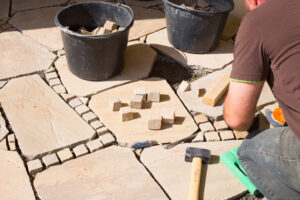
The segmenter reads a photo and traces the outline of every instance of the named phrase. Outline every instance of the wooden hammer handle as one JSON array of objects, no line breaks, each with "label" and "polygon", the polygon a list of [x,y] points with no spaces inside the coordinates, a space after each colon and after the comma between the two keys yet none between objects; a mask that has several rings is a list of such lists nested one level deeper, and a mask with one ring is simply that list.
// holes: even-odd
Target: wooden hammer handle
[{"label": "wooden hammer handle", "polygon": [[193,157],[191,173],[190,185],[189,196],[188,200],[198,200],[199,198],[199,193],[201,177],[202,161],[202,159],[197,157],[195,157],[194,159]]}]

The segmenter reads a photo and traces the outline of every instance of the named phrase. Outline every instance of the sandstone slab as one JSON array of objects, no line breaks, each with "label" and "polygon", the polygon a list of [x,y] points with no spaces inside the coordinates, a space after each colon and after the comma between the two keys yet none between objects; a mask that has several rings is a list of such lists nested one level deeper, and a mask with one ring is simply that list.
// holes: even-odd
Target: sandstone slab
[{"label": "sandstone slab", "polygon": [[134,16],[134,24],[130,30],[129,35],[129,41],[132,40],[138,39],[141,37],[157,31],[166,27],[166,23],[164,15],[162,12],[156,9],[146,9],[141,7],[135,6],[131,6],[129,7],[133,10]]},{"label": "sandstone slab", "polygon": [[45,8],[25,11],[21,12],[17,12],[11,19],[11,20],[8,22],[18,29],[22,31],[25,35],[29,37],[33,40],[45,46],[52,51],[58,50],[63,48],[63,45],[61,37],[60,30],[55,26],[54,21],[55,15],[64,7],[51,7]]},{"label": "sandstone slab", "polygon": [[35,197],[25,168],[22,160],[19,156],[17,152],[13,152],[5,151],[0,150],[0,184],[1,186],[0,191],[0,195],[1,199],[10,200],[15,200],[19,199],[26,200],[35,200]]},{"label": "sandstone slab", "polygon": [[11,80],[4,88],[0,90],[0,95],[1,103],[18,141],[18,143],[22,152],[27,158],[31,159],[39,155],[58,150],[64,147],[77,144],[79,142],[88,140],[94,136],[95,132],[91,127],[78,116],[76,112],[72,109],[52,90],[45,83],[38,75],[29,76]]},{"label": "sandstone slab", "polygon": [[19,11],[23,10],[34,9],[39,8],[52,6],[65,4],[69,0],[42,0],[44,1],[36,0],[25,0],[27,1],[19,0],[13,0],[12,3],[12,10],[15,11]]},{"label": "sandstone slab", "polygon": [[[102,122],[116,137],[118,142],[124,145],[129,146],[138,141],[155,140],[159,143],[173,142],[191,135],[195,132],[198,128],[193,119],[184,107],[172,89],[164,79],[158,78],[150,78],[121,86],[105,91],[93,96],[89,104],[91,109],[98,115]],[[129,105],[133,89],[137,87],[144,87],[148,90],[150,88],[156,88],[160,90],[161,98],[160,102],[145,102],[146,105],[141,109],[131,109],[135,116],[133,120],[122,122],[120,117],[119,112],[113,112],[109,107],[109,100],[111,96],[118,96],[123,104]],[[147,124],[149,117],[154,114],[160,114],[164,107],[174,108],[176,118],[174,124],[163,124],[162,129],[160,130],[149,130]]]},{"label": "sandstone slab", "polygon": [[0,141],[4,140],[7,135],[9,134],[9,130],[7,129],[5,120],[0,112]]},{"label": "sandstone slab", "polygon": [[[191,83],[191,85],[192,91],[182,92],[178,90],[177,89],[177,93],[186,106],[190,111],[200,112],[215,119],[222,119],[223,113],[223,105],[224,99],[226,95],[213,107],[207,105],[202,102],[202,97],[197,97],[195,94],[194,90],[198,89],[200,88],[205,90],[208,91],[210,87],[214,84],[215,80],[224,73],[226,73],[230,74],[232,68],[231,64],[223,69],[209,74]],[[265,105],[271,103],[275,101],[275,98],[272,92],[267,83],[265,83],[261,94],[257,104],[257,108],[261,108]]]},{"label": "sandstone slab", "polygon": [[172,200],[179,200],[186,199],[188,195],[189,189],[191,165],[192,164],[184,161],[186,147],[193,147],[210,149],[213,156],[212,158],[213,162],[208,165],[203,165],[202,174],[202,187],[200,188],[203,195],[201,199],[209,200],[222,199],[228,199],[242,193],[247,190],[244,185],[219,161],[218,157],[223,153],[233,149],[241,144],[241,141],[228,141],[226,142],[207,142],[187,144],[180,144],[171,149],[165,149],[161,146],[157,146],[145,149],[141,155],[141,160],[151,172],[155,178],[165,190]]},{"label": "sandstone slab", "polygon": [[9,12],[10,0],[1,0],[0,3],[0,19],[7,18],[9,16]]},{"label": "sandstone slab", "polygon": [[183,65],[188,66],[194,68],[204,68],[213,70],[220,69],[227,65],[233,61],[233,41],[220,41],[218,47],[214,51],[204,54],[193,54],[184,52],[179,50],[172,46],[168,39],[167,33],[167,29],[163,29],[147,36],[147,43],[151,45],[154,48],[166,55],[171,57]]},{"label": "sandstone slab", "polygon": [[55,55],[51,53],[45,48],[24,36],[20,32],[14,31],[9,31],[0,33],[0,67],[1,71],[0,72],[0,79],[5,79],[14,77],[30,73],[47,69],[55,59]]},{"label": "sandstone slab", "polygon": [[156,52],[147,45],[139,43],[140,44],[132,44],[130,42],[127,48],[125,56],[125,63],[123,71],[118,75],[107,80],[101,81],[89,81],[81,79],[72,74],[68,68],[65,56],[59,58],[55,64],[57,68],[62,81],[68,92],[74,94],[78,96],[84,96],[91,95],[104,90],[133,81],[148,77],[152,69],[156,56]]},{"label": "sandstone slab", "polygon": [[142,165],[136,159],[134,154],[130,149],[113,146],[70,161],[58,166],[55,166],[37,175],[34,181],[34,185],[40,198],[44,200],[64,200],[68,199],[81,200],[89,200],[93,199],[97,200],[112,199],[142,199],[153,200],[158,199],[163,200],[167,198],[159,187],[150,176]]}]

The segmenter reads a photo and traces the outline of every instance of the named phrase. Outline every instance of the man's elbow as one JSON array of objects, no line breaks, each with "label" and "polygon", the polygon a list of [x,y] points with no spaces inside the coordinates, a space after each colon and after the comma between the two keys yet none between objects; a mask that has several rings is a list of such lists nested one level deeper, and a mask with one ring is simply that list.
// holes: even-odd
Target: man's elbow
[{"label": "man's elbow", "polygon": [[249,120],[244,120],[240,118],[236,117],[234,117],[224,116],[224,118],[228,126],[232,128],[233,130],[242,131],[246,131],[250,128],[252,121],[251,119],[249,123]]}]

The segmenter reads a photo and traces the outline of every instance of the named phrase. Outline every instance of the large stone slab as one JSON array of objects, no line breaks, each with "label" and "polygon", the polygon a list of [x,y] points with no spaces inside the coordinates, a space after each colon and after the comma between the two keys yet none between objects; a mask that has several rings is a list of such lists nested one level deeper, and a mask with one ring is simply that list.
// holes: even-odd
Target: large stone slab
[{"label": "large stone slab", "polygon": [[206,68],[214,70],[222,68],[227,65],[233,61],[233,41],[220,41],[218,47],[214,51],[204,54],[193,54],[184,52],[179,50],[172,46],[168,39],[167,33],[167,29],[164,29],[147,36],[147,40],[146,42],[159,51],[171,57],[185,66],[189,66],[195,68]]},{"label": "large stone slab", "polygon": [[30,181],[22,160],[19,156],[17,152],[0,150],[0,184],[1,186],[0,191],[0,195],[1,199],[6,200],[35,200],[34,193],[31,186]]},{"label": "large stone slab", "polygon": [[[121,86],[102,92],[92,97],[90,104],[91,109],[97,114],[106,127],[114,133],[119,143],[125,146],[129,146],[134,143],[139,141],[154,140],[160,143],[165,143],[177,141],[193,134],[198,128],[194,121],[182,104],[172,89],[164,79],[156,78],[150,78]],[[129,104],[135,87],[145,87],[147,90],[151,88],[159,88],[161,96],[161,101],[158,103],[153,102],[145,103],[144,109],[131,109],[137,113],[135,119],[127,122],[121,122],[120,113],[111,111],[109,104],[110,97],[116,97],[120,99],[123,104]],[[174,108],[176,117],[175,124],[171,125],[163,125],[162,130],[149,130],[147,124],[148,120],[152,114],[161,114],[163,107]]]},{"label": "large stone slab", "polygon": [[16,31],[8,31],[0,33],[0,70],[0,79],[6,79],[30,73],[47,69],[55,59],[55,55],[50,52],[45,48],[24,36],[20,33]]},{"label": "large stone slab", "polygon": [[1,0],[0,3],[0,19],[5,18],[7,18],[9,16],[9,12],[10,0]]},{"label": "large stone slab", "polygon": [[45,8],[20,12],[18,12],[13,16],[9,22],[11,24],[18,29],[22,31],[26,35],[32,39],[47,47],[52,51],[58,50],[63,48],[63,45],[61,37],[60,30],[55,26],[54,21],[55,15],[64,7],[48,7],[50,8]]},{"label": "large stone slab", "polygon": [[131,40],[138,39],[141,37],[157,31],[166,27],[166,23],[164,14],[160,11],[156,9],[148,9],[137,6],[130,6],[134,13],[134,24],[130,30],[129,35],[129,41]]},{"label": "large stone slab", "polygon": [[38,0],[25,0],[27,1],[19,0],[13,0],[12,3],[12,10],[15,11],[19,11],[23,10],[34,9],[39,8],[52,6],[56,5],[60,5],[64,4],[68,2],[68,0],[42,0],[44,1]]},{"label": "large stone slab", "polygon": [[125,4],[131,6],[137,6],[147,8],[155,6],[161,5],[164,3],[160,0],[153,0],[143,1],[129,0],[125,0]]},{"label": "large stone slab", "polygon": [[[214,72],[195,81],[191,83],[191,85],[192,91],[182,92],[178,90],[177,89],[177,93],[184,103],[189,110],[192,111],[203,113],[213,118],[217,119],[221,119],[223,116],[223,106],[224,100],[226,95],[218,102],[216,106],[212,107],[207,105],[202,102],[202,97],[197,97],[195,90],[198,89],[202,88],[206,91],[208,91],[219,77],[224,73],[226,73],[230,74],[232,67],[232,65],[230,65],[225,68],[219,71]],[[269,88],[268,84],[265,84],[257,104],[257,108],[259,109],[263,107],[265,105],[271,103],[275,101],[275,98],[270,88]]]},{"label": "large stone slab", "polygon": [[156,52],[147,45],[139,43],[135,43],[128,46],[126,51],[125,58],[125,62],[123,71],[118,75],[114,77],[107,80],[101,81],[87,81],[79,78],[72,74],[68,68],[65,56],[59,58],[55,64],[57,68],[62,81],[69,93],[74,94],[78,96],[84,96],[91,95],[96,93],[110,88],[119,85],[133,81],[148,77],[152,69],[156,56]]},{"label": "large stone slab", "polygon": [[222,199],[229,199],[246,191],[245,187],[232,172],[221,163],[218,158],[221,154],[233,149],[241,144],[241,141],[228,141],[226,142],[207,142],[188,144],[181,144],[171,149],[167,150],[160,146],[145,149],[141,155],[141,162],[150,170],[152,174],[168,194],[172,200],[178,200],[187,199],[189,190],[191,163],[185,162],[184,158],[185,156],[186,147],[190,147],[203,148],[211,150],[213,163],[207,165],[203,165],[202,172],[202,177],[200,189],[200,194],[203,193],[199,199],[209,200]]},{"label": "large stone slab", "polygon": [[24,156],[30,159],[45,153],[55,151],[67,146],[77,144],[83,141],[86,141],[92,138],[95,132],[84,120],[79,117],[76,112],[72,109],[52,90],[46,84],[38,75],[35,75],[11,80],[4,88],[0,90],[0,100],[7,117],[17,138],[19,146]]},{"label": "large stone slab", "polygon": [[44,200],[64,200],[68,199],[79,200],[104,200],[109,199],[113,200],[124,199],[138,199],[161,200],[168,199],[159,187],[135,157],[131,149],[114,146],[65,163],[59,166],[55,166],[37,175],[34,181],[34,185],[40,198]]}]

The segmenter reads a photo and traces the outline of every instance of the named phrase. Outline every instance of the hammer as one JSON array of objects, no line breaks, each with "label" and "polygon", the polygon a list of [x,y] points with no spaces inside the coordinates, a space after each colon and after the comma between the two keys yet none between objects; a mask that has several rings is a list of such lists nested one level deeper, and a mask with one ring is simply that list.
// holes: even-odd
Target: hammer
[{"label": "hammer", "polygon": [[185,157],[185,161],[188,162],[192,162],[191,178],[190,183],[189,198],[187,199],[192,200],[198,200],[199,198],[199,190],[201,178],[202,161],[204,164],[208,164],[210,161],[210,159],[211,151],[207,149],[203,149],[197,148],[187,147]]}]

